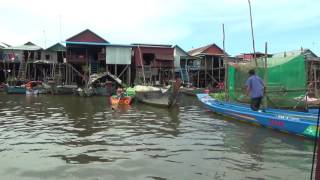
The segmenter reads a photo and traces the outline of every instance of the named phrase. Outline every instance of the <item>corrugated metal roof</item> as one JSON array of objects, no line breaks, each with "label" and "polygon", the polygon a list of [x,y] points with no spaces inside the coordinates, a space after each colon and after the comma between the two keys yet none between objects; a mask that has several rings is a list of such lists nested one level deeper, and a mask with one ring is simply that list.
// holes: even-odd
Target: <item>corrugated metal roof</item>
[{"label": "corrugated metal roof", "polygon": [[281,57],[292,56],[301,55],[301,54],[303,55],[315,57],[319,57],[309,49],[298,49],[300,50],[295,50],[282,52],[273,54],[272,58],[273,57]]},{"label": "corrugated metal roof", "polygon": [[0,43],[0,47],[1,49],[6,48],[11,46],[5,43],[1,42]]},{"label": "corrugated metal roof", "polygon": [[72,44],[87,45],[102,45],[105,46],[110,44],[108,43],[104,43],[90,42],[77,42],[69,41],[65,41],[66,44]]},{"label": "corrugated metal roof", "polygon": [[32,51],[36,51],[41,50],[43,49],[39,46],[35,45],[23,45],[19,46],[14,46],[5,48],[3,49],[12,50],[19,50]]},{"label": "corrugated metal roof", "polygon": [[145,44],[135,43],[130,44],[137,47],[139,46],[140,47],[148,47],[163,48],[172,48],[172,45],[157,44]]},{"label": "corrugated metal roof", "polygon": [[71,41],[74,42],[90,42],[95,43],[93,42],[98,43],[110,43],[92,31],[88,29],[85,30],[67,39],[66,41],[71,42]]},{"label": "corrugated metal roof", "polygon": [[[193,56],[202,55],[223,55],[223,51],[220,47],[213,43],[214,44],[211,44],[198,48],[193,49],[189,51],[188,50],[189,55]],[[211,52],[205,52],[207,51],[211,48],[212,47],[216,48],[216,51],[218,51],[213,53]]]},{"label": "corrugated metal roof", "polygon": [[57,43],[55,44],[45,50],[49,51],[53,51],[62,52],[66,51],[66,47],[60,43]]},{"label": "corrugated metal roof", "polygon": [[117,44],[108,44],[105,46],[110,47],[135,47],[133,45],[129,45]]}]

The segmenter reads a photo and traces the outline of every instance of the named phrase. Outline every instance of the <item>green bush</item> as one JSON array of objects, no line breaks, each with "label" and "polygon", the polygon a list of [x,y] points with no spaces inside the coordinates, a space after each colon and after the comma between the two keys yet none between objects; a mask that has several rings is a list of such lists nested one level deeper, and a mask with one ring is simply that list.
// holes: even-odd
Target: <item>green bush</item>
[{"label": "green bush", "polygon": [[223,92],[218,92],[216,93],[210,93],[209,95],[213,98],[218,100],[222,100],[220,101],[225,100],[225,93]]}]

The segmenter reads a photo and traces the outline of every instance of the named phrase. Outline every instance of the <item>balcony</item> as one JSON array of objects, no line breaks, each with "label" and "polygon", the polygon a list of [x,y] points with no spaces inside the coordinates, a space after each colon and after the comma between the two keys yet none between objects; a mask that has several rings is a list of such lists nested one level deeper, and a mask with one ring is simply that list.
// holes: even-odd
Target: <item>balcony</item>
[{"label": "balcony", "polygon": [[67,62],[70,63],[86,63],[87,59],[85,55],[67,55],[66,58]]}]

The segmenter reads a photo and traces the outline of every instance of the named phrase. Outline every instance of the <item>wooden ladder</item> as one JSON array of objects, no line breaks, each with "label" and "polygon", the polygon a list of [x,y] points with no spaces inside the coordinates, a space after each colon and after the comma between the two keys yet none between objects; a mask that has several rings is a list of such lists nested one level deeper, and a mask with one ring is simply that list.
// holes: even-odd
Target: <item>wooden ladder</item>
[{"label": "wooden ladder", "polygon": [[25,61],[21,61],[19,67],[19,69],[17,79],[23,81],[27,80],[26,79],[27,64]]}]

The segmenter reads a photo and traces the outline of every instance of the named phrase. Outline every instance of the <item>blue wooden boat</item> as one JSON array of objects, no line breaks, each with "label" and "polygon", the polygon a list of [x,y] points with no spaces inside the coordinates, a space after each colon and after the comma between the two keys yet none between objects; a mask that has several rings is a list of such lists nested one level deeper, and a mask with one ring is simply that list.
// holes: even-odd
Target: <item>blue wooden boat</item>
[{"label": "blue wooden boat", "polygon": [[317,111],[303,112],[292,111],[276,109],[268,108],[262,111],[255,111],[251,110],[249,106],[244,104],[234,103],[225,102],[214,99],[207,94],[197,94],[197,98],[208,108],[214,112],[234,118],[238,120],[261,125],[267,127],[294,134],[312,138],[315,138],[316,132],[318,113]]},{"label": "blue wooden boat", "polygon": [[26,94],[26,88],[22,86],[6,86],[5,88],[5,92],[8,94]]}]

